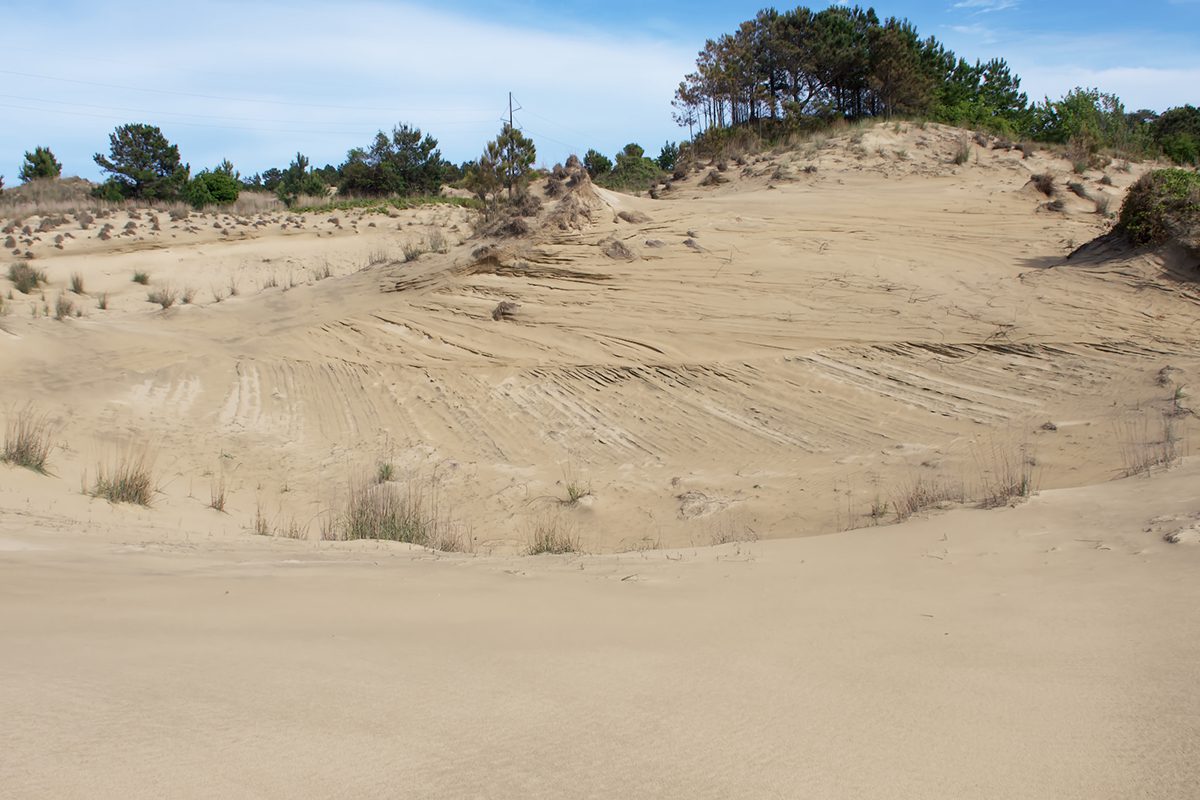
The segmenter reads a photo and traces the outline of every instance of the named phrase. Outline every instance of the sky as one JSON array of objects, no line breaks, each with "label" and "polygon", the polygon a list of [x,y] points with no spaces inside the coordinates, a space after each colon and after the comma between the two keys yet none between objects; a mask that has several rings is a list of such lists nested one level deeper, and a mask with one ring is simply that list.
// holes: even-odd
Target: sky
[{"label": "sky", "polygon": [[[376,133],[406,122],[438,138],[443,155],[455,163],[476,157],[499,131],[513,93],[516,122],[538,146],[538,162],[547,166],[593,147],[609,155],[636,141],[654,156],[664,142],[687,137],[672,121],[670,99],[706,40],[732,31],[766,4],[736,0],[644,0],[483,2],[479,0],[380,0],[236,2],[46,2],[38,6],[0,0],[0,17],[8,21],[0,49],[0,175],[13,187],[25,151],[48,145],[64,165],[64,174],[100,180],[92,155],[108,152],[109,136],[117,125],[134,122],[158,125],[195,172],[229,158],[244,175],[286,164],[301,151],[316,165],[342,163],[349,148],[367,145]],[[1144,0],[1135,3],[1076,0],[914,0],[871,3],[881,17],[904,17],[968,60],[1005,57],[1032,99],[1058,98],[1077,85],[1118,94],[1129,110],[1200,103],[1200,0]]]}]

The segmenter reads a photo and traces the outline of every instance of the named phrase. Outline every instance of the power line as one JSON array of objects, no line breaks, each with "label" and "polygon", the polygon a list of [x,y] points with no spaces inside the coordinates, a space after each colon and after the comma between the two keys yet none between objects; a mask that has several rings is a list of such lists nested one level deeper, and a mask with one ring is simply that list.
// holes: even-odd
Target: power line
[{"label": "power line", "polygon": [[[189,117],[204,120],[223,120],[250,123],[262,123],[275,125],[306,124],[340,124],[336,122],[323,122],[319,120],[285,120],[188,113],[190,112],[160,111],[116,106],[65,101],[5,94],[0,94],[0,98],[4,98],[29,102],[87,108],[101,109],[157,116],[172,116]],[[479,125],[487,123],[487,120],[446,120],[429,122],[422,119],[423,124],[440,125]],[[51,111],[55,109],[43,109]]]},{"label": "power line", "polygon": [[138,87],[79,80],[33,73],[28,73],[9,70],[0,70],[0,74],[12,75],[21,77],[34,78],[95,87],[148,93],[256,104],[266,104],[307,108],[323,108],[327,109],[394,113],[395,109],[391,108],[304,103],[256,98],[246,98]]}]

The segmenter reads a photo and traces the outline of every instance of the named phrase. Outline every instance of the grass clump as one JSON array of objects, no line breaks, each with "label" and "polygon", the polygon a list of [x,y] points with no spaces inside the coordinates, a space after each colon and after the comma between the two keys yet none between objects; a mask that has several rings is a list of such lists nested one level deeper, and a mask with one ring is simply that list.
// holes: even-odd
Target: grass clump
[{"label": "grass clump", "polygon": [[105,498],[114,503],[129,503],[148,507],[151,503],[154,491],[151,463],[145,454],[124,453],[109,465],[100,465],[92,495]]},{"label": "grass clump", "polygon": [[953,163],[957,165],[963,165],[969,161],[971,154],[971,145],[970,141],[964,138],[959,143],[953,157]]},{"label": "grass clump", "polygon": [[82,295],[86,294],[84,287],[84,282],[82,274],[78,272],[74,272],[70,277],[70,288],[71,292],[77,295]]},{"label": "grass clump", "polygon": [[1048,173],[1034,174],[1031,180],[1036,189],[1044,195],[1048,197],[1054,197],[1057,192],[1055,185],[1054,176]]},{"label": "grass clump", "polygon": [[169,287],[158,288],[148,293],[148,301],[159,305],[165,310],[171,307],[175,303],[178,298],[178,293]]},{"label": "grass clump", "polygon": [[150,278],[149,273],[142,271],[135,271],[132,278],[132,282],[144,285],[148,285]]},{"label": "grass clump", "polygon": [[341,518],[322,537],[348,540],[371,539],[408,543],[446,552],[465,551],[466,543],[457,526],[442,517],[436,480],[411,479],[404,483],[379,480],[381,473],[377,471],[373,480],[368,476],[360,476],[351,480],[347,502]]},{"label": "grass clump", "polygon": [[27,468],[45,474],[47,470],[47,463],[52,444],[53,430],[46,415],[37,413],[32,406],[27,406],[11,416],[6,427],[3,451],[0,455],[0,460],[10,464]]},{"label": "grass clump", "polygon": [[569,524],[559,515],[549,514],[534,521],[529,537],[526,553],[529,555],[574,553],[579,551],[579,543]]},{"label": "grass clump", "polygon": [[64,294],[60,293],[56,299],[55,308],[55,320],[62,321],[75,313],[75,308],[71,299]]},{"label": "grass clump", "polygon": [[49,283],[44,270],[39,270],[32,267],[26,262],[17,262],[9,265],[8,277],[18,292],[29,295],[41,284]]},{"label": "grass clump", "polygon": [[1174,239],[1195,242],[1200,235],[1200,174],[1177,168],[1154,170],[1143,176],[1129,189],[1121,209],[1116,229],[1135,245],[1162,245]]}]

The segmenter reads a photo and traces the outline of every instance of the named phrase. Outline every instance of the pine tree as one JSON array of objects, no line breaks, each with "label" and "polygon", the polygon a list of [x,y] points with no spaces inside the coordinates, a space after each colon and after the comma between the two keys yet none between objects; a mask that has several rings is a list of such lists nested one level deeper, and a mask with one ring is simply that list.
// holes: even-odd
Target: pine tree
[{"label": "pine tree", "polygon": [[19,178],[24,183],[41,178],[58,178],[61,174],[62,166],[49,148],[38,146],[31,152],[25,152],[24,161],[19,172]]}]

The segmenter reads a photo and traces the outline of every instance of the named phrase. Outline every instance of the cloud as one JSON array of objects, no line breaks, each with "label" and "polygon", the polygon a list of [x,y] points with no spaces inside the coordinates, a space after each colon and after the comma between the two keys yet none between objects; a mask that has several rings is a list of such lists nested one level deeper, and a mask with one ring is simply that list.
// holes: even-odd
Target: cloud
[{"label": "cloud", "polygon": [[973,10],[977,13],[987,13],[1001,11],[1011,9],[1019,6],[1021,0],[961,0],[952,5],[952,9]]}]

